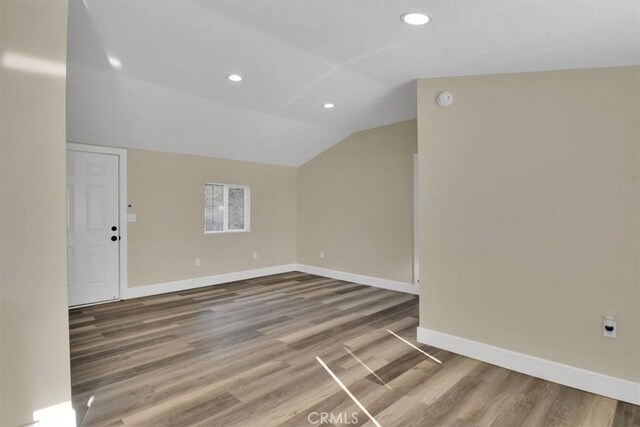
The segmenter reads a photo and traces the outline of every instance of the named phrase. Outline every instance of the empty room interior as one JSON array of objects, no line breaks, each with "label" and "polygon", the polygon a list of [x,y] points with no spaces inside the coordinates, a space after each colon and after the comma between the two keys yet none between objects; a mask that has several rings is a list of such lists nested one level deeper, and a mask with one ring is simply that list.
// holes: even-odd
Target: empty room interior
[{"label": "empty room interior", "polygon": [[640,0],[508,1],[214,0],[1,0],[0,5],[1,250],[0,361],[0,427],[179,426],[293,426],[439,427],[532,426],[640,427]]}]

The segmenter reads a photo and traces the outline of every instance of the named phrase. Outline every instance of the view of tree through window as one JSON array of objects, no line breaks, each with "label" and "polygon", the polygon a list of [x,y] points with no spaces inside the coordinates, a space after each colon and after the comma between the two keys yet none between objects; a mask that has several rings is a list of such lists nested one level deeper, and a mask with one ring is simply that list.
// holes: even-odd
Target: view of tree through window
[{"label": "view of tree through window", "polygon": [[238,230],[244,230],[244,189],[240,188],[229,188],[229,221],[228,225],[229,229]]},{"label": "view of tree through window", "polygon": [[248,206],[249,188],[245,186],[238,186],[222,184],[205,184],[205,232],[210,233],[216,232],[237,231],[248,231],[248,216],[249,218]]}]

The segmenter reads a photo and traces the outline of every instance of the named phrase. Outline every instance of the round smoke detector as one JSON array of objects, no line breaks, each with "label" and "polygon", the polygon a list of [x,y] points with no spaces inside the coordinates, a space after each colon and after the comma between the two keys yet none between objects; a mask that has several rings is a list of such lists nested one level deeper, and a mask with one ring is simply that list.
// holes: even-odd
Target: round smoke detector
[{"label": "round smoke detector", "polygon": [[453,101],[453,97],[451,93],[447,91],[443,91],[438,95],[437,100],[437,104],[442,107],[446,107],[450,105]]}]

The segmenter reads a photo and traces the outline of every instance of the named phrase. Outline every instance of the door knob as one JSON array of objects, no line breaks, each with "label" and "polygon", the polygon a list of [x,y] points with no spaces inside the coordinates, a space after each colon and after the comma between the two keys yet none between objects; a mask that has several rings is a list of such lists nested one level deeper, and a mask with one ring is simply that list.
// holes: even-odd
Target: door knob
[{"label": "door knob", "polygon": [[117,241],[118,239],[118,237],[116,236],[112,236],[111,239],[113,241]]},{"label": "door knob", "polygon": [[117,226],[112,226],[111,229],[112,231],[116,231],[117,230]]}]

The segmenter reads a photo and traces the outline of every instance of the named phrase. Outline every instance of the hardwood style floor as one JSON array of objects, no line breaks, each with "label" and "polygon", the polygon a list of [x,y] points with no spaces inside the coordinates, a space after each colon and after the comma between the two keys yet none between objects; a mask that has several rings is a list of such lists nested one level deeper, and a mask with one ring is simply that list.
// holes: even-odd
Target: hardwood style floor
[{"label": "hardwood style floor", "polygon": [[[418,304],[415,296],[295,272],[175,293],[70,310],[73,402],[83,426],[245,426],[376,425],[333,378],[338,378],[380,426],[640,426],[640,407],[569,388],[416,343]],[[95,400],[87,412],[86,403],[93,394]]]}]

